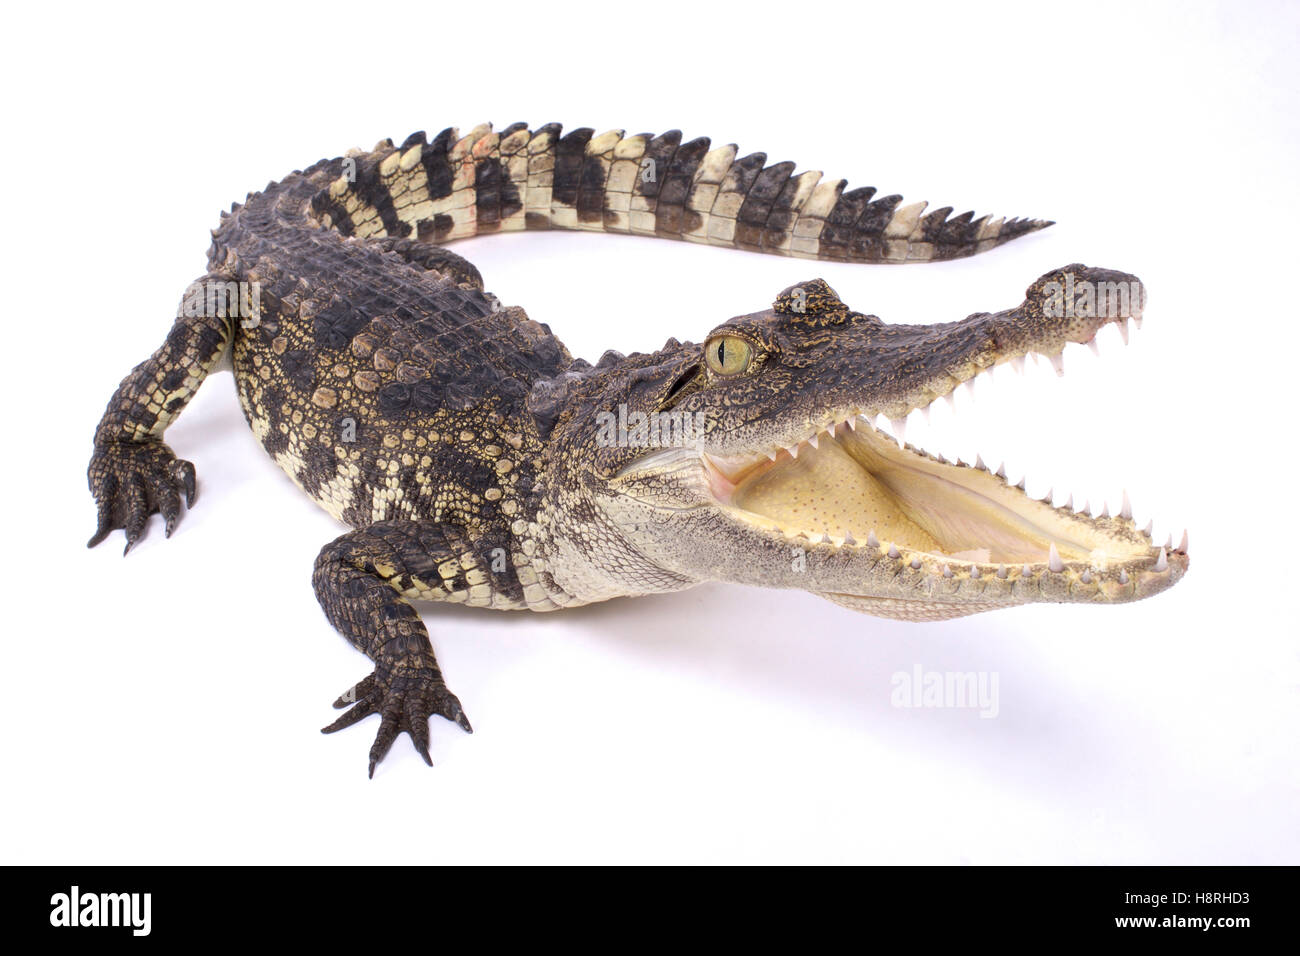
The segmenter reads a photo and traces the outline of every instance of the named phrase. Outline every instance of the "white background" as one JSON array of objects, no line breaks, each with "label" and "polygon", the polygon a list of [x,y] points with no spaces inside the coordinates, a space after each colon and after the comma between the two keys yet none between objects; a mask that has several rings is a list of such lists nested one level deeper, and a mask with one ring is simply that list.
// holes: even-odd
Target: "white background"
[{"label": "white background", "polygon": [[[3,542],[5,715],[0,726],[0,863],[256,862],[736,861],[1298,863],[1295,447],[1298,8],[1283,3],[999,5],[727,5],[501,4],[210,4],[6,14],[5,117]],[[201,500],[167,542],[155,517],[148,538],[124,561],[121,534],[88,552],[95,511],[83,479],[93,428],[116,382],[163,339],[184,286],[199,274],[218,210],[292,169],[386,137],[490,120],[705,135],[937,206],[1057,219],[1055,228],[970,260],[904,268],[811,263],[661,241],[576,234],[516,235],[460,243],[499,296],[551,325],[578,356],[658,347],[668,335],[697,339],[723,318],[763,308],[783,286],[823,275],[852,306],[892,321],[942,321],[1016,305],[1035,276],[1074,260],[1138,273],[1151,292],[1145,327],[1124,350],[1113,328],[1101,335],[1102,361],[1070,348],[1063,381],[1044,366],[1023,379],[1002,373],[958,404],[959,432],[941,404],[928,448],[1008,460],[1011,475],[1116,506],[1123,487],[1159,537],[1191,528],[1192,569],[1178,588],[1140,604],[1116,607],[1038,606],[918,626],[856,615],[806,594],[723,586],[542,616],[423,607],[442,666],[477,732],[434,721],[430,770],[402,737],[371,782],[364,769],[377,719],[325,738],[333,698],[371,669],[326,623],[309,586],[316,551],[343,529],[292,487],[245,428],[228,373],[212,379],[166,439],[198,468]],[[891,706],[891,675],[922,669],[998,675],[998,714]]]}]

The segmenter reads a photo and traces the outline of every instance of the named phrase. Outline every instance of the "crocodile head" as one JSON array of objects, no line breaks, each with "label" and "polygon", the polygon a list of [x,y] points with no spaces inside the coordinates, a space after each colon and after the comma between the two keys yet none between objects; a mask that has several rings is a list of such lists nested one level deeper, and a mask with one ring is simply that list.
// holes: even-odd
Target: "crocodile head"
[{"label": "crocodile head", "polygon": [[1160,548],[1134,524],[1126,499],[1119,514],[1094,516],[1033,498],[982,464],[952,463],[895,439],[874,425],[880,415],[897,423],[999,363],[1020,363],[1033,352],[1057,362],[1067,342],[1090,343],[1103,325],[1140,320],[1146,294],[1135,276],[1074,264],[1040,277],[1015,309],[934,325],[896,325],[850,310],[820,278],[783,290],[771,309],[731,319],[712,331],[700,346],[671,341],[659,352],[625,358],[612,353],[584,375],[584,384],[551,442],[551,459],[565,462],[569,489],[581,488],[582,507],[597,535],[567,549],[568,562],[588,561],[578,579],[597,580],[601,563],[615,559],[640,566],[647,591],[669,582],[716,580],[809,590],[855,610],[907,620],[937,620],[1028,602],[1114,603],[1141,599],[1174,585],[1188,569],[1186,546]]}]

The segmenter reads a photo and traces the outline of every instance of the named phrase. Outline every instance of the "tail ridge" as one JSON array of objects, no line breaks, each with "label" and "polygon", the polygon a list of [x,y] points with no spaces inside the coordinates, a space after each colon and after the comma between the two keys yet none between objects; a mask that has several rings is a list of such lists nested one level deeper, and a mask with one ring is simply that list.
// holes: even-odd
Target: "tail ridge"
[{"label": "tail ridge", "polygon": [[735,144],[713,147],[706,137],[683,142],[679,129],[655,135],[577,128],[566,133],[555,122],[533,130],[518,122],[498,132],[485,123],[462,136],[451,127],[429,140],[419,131],[398,145],[386,139],[367,152],[353,150],[342,159],[342,173],[312,199],[312,210],[323,223],[351,236],[405,236],[436,244],[498,231],[561,229],[649,235],[809,259],[881,263],[944,260],[972,255],[1054,224],[1045,220],[953,214],[950,205],[930,210],[925,202],[905,204],[899,194],[879,196],[872,186],[848,190],[844,179],[825,179],[820,171],[796,172],[794,162],[768,164],[765,152],[739,156]]}]

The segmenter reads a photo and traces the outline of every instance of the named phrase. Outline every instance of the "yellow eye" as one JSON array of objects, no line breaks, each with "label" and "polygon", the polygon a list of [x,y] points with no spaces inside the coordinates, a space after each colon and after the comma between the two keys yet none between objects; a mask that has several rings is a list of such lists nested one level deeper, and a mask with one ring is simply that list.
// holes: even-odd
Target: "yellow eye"
[{"label": "yellow eye", "polygon": [[752,358],[752,348],[748,341],[741,337],[732,335],[722,335],[710,340],[705,346],[705,357],[709,369],[716,374],[727,376],[738,374],[745,371],[750,365]]}]

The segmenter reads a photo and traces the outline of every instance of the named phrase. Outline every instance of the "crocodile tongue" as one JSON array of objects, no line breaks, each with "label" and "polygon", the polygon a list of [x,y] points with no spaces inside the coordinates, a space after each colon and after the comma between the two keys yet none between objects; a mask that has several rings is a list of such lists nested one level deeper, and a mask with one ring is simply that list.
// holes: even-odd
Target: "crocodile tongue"
[{"label": "crocodile tongue", "polygon": [[844,537],[846,531],[859,541],[865,541],[873,530],[880,540],[904,542],[916,550],[939,551],[939,546],[931,536],[907,516],[894,493],[852,457],[836,440],[823,440],[818,448],[803,446],[797,459],[781,461],[737,486],[731,502],[737,507],[770,518],[787,531]]}]

